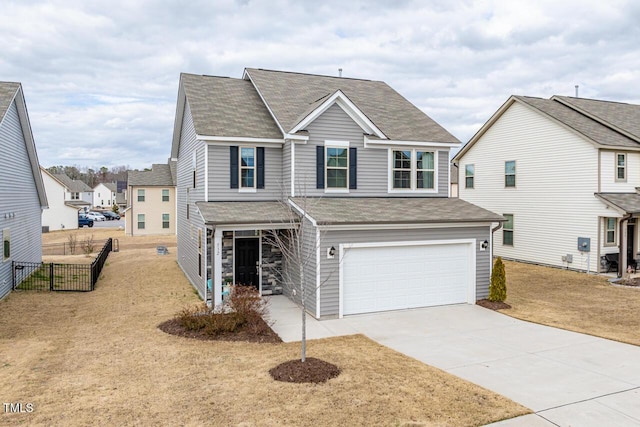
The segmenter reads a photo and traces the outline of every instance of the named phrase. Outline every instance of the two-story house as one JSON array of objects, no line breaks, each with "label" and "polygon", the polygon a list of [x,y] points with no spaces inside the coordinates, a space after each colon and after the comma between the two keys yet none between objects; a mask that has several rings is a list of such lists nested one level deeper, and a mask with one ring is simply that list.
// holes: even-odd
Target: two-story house
[{"label": "two-story house", "polygon": [[70,192],[69,188],[46,169],[41,167],[41,172],[48,202],[48,209],[43,210],[42,215],[42,223],[43,231],[55,231],[65,229],[74,229],[78,228],[78,210],[80,209],[65,197]]},{"label": "two-story house", "polygon": [[637,218],[640,214],[640,196],[637,190],[640,185],[640,106],[614,102],[560,96],[544,99],[512,95],[453,159],[459,167],[459,192],[460,198],[501,214],[507,219],[501,232],[495,233],[494,253],[506,258],[579,270],[597,272],[610,265],[601,258],[606,254],[619,254],[620,273],[634,263],[639,246]]},{"label": "two-story house", "polygon": [[66,189],[65,194],[65,201],[69,204],[85,211],[90,210],[93,205],[93,190],[84,182],[80,180],[70,178],[67,174],[62,173],[60,174],[53,174],[54,177],[64,185]]},{"label": "two-story house", "polygon": [[114,181],[114,183],[100,183],[93,188],[93,200],[92,202],[94,207],[105,208],[110,210],[114,204],[117,204],[116,196],[117,194],[117,185]]},{"label": "two-story house", "polygon": [[[449,150],[460,145],[457,139],[384,82],[247,68],[242,79],[182,74],[180,80],[171,157],[177,161],[177,261],[203,299],[208,297],[207,288],[211,282],[213,304],[220,304],[224,281],[254,286],[265,295],[281,287],[295,300],[290,284],[277,283],[279,275],[272,270],[290,266],[267,242],[266,232],[300,226],[313,238],[305,243],[307,311],[321,319],[359,313],[458,303],[472,303],[487,296],[491,266],[491,232],[504,218],[456,198],[449,198]],[[290,221],[292,211],[298,220]]]},{"label": "two-story house", "polygon": [[151,170],[141,171],[128,171],[128,197],[129,205],[125,211],[125,234],[133,236],[150,235],[164,235],[176,233],[176,200],[175,183],[176,164],[172,160],[166,164],[153,164]]},{"label": "two-story house", "polygon": [[9,293],[13,285],[13,275],[12,262],[42,262],[42,241],[41,218],[42,210],[47,207],[47,200],[32,132],[21,83],[0,82],[0,235],[2,242],[0,257],[0,299]]}]

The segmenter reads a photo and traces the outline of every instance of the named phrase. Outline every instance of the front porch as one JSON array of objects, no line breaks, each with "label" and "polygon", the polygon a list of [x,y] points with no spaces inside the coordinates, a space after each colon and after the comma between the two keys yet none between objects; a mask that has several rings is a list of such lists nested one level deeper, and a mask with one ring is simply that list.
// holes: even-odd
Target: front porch
[{"label": "front porch", "polygon": [[603,246],[605,251],[600,255],[600,262],[601,272],[608,273],[615,269],[618,278],[630,273],[636,273],[640,264],[640,220],[640,193],[596,193],[596,197],[605,204],[608,208],[612,208],[622,216],[617,218],[611,217],[604,218]]}]

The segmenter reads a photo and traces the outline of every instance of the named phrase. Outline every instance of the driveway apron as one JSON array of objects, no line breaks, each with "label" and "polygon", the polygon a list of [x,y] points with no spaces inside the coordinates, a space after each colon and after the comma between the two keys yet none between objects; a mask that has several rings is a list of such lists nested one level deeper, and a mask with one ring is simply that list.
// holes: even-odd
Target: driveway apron
[{"label": "driveway apron", "polygon": [[[388,347],[505,396],[533,410],[535,414],[493,424],[499,426],[548,426],[552,425],[569,426],[640,426],[640,347],[522,321],[475,305],[463,304],[361,315],[318,321],[307,315],[307,338],[314,339],[360,333]],[[284,296],[270,297],[270,317],[274,321],[273,328],[285,342],[301,340],[301,309]]]}]

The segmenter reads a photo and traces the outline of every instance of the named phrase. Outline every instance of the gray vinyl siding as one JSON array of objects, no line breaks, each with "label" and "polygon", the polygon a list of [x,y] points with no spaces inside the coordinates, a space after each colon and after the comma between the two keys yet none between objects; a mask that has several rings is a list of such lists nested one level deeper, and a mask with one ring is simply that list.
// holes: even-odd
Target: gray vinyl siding
[{"label": "gray vinyl siding", "polygon": [[[385,148],[364,148],[364,137],[363,130],[335,103],[307,127],[310,136],[307,144],[297,144],[295,148],[295,165],[296,195],[338,197],[448,197],[448,178],[449,156],[448,149],[438,151],[438,193],[413,192],[415,193],[389,193],[389,150]],[[325,189],[316,189],[316,145],[324,146],[326,140],[349,141],[351,147],[357,148],[357,189],[352,189],[347,193],[325,193]]]},{"label": "gray vinyl siding", "polygon": [[[206,276],[205,272],[201,277],[198,273],[198,229],[203,230],[203,265],[206,265],[206,233],[202,219],[196,207],[195,202],[204,200],[204,158],[205,144],[197,139],[188,103],[185,107],[177,165],[177,183],[176,190],[177,212],[177,260],[188,279],[197,290],[203,299],[206,293]],[[193,189],[193,171],[192,154],[195,150],[196,154],[196,187]],[[190,219],[186,218],[187,190],[189,188],[189,201]]]},{"label": "gray vinyl siding", "polygon": [[[316,268],[317,264],[316,257],[316,229],[308,219],[302,218],[302,231],[300,234],[303,240],[303,257],[302,262],[304,270],[305,282],[305,291],[306,307],[307,311],[315,317],[316,315]],[[299,276],[299,265],[288,260],[283,259],[284,267],[287,271],[286,277],[293,283],[286,283],[283,287],[283,291],[285,295],[297,303],[301,304]],[[293,295],[292,289],[296,289],[296,295]]]},{"label": "gray vinyl siding", "polygon": [[[339,315],[339,257],[338,249],[340,244],[372,242],[392,242],[430,240],[450,240],[475,238],[477,242],[476,247],[476,299],[487,298],[491,268],[490,251],[479,251],[479,242],[490,239],[490,226],[479,226],[477,227],[454,227],[434,229],[378,230],[328,231],[321,233],[321,280],[323,284],[320,289],[320,298],[321,302],[320,313],[320,318],[333,317]],[[336,249],[336,256],[332,259],[326,259],[326,249],[332,246]]]},{"label": "gray vinyl siding", "polygon": [[[4,229],[10,229],[11,249],[11,256],[9,260],[3,261],[2,251],[0,251],[0,298],[9,293],[12,287],[12,268],[11,261],[38,262],[42,260],[41,216],[42,212],[39,199],[16,106],[14,102],[9,108],[0,124],[0,181],[0,237]],[[4,218],[4,213],[14,213],[13,218]]]},{"label": "gray vinyl siding", "polygon": [[283,187],[282,176],[282,148],[276,147],[265,147],[265,189],[258,189],[254,192],[248,192],[230,188],[230,145],[255,147],[255,145],[243,143],[229,144],[229,146],[209,145],[208,150],[208,174],[208,192],[209,196],[208,201],[270,200],[278,200],[283,196],[283,191],[288,191]]},{"label": "gray vinyl siding", "polygon": [[282,152],[282,178],[281,180],[283,184],[283,194],[289,196],[291,192],[291,154],[292,150],[291,148],[292,142],[287,142],[283,145]]}]

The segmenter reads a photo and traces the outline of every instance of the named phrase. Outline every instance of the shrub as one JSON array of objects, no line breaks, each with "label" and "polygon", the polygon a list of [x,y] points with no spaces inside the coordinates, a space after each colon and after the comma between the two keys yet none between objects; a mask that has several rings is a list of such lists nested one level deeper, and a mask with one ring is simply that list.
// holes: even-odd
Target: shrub
[{"label": "shrub", "polygon": [[86,236],[84,240],[81,242],[81,246],[83,251],[86,255],[89,255],[93,253],[95,249],[95,243],[93,234],[89,236]]},{"label": "shrub", "polygon": [[494,264],[492,272],[488,300],[495,302],[504,302],[507,296],[506,281],[506,275],[504,265],[501,257],[497,257]]},{"label": "shrub", "polygon": [[219,309],[211,309],[205,304],[200,304],[182,309],[175,317],[185,329],[196,331],[202,330],[205,334],[215,336],[220,334],[237,332],[243,329],[250,333],[259,334],[266,331],[268,327],[262,318],[266,313],[266,305],[255,288],[246,286],[232,286],[228,305]]}]

